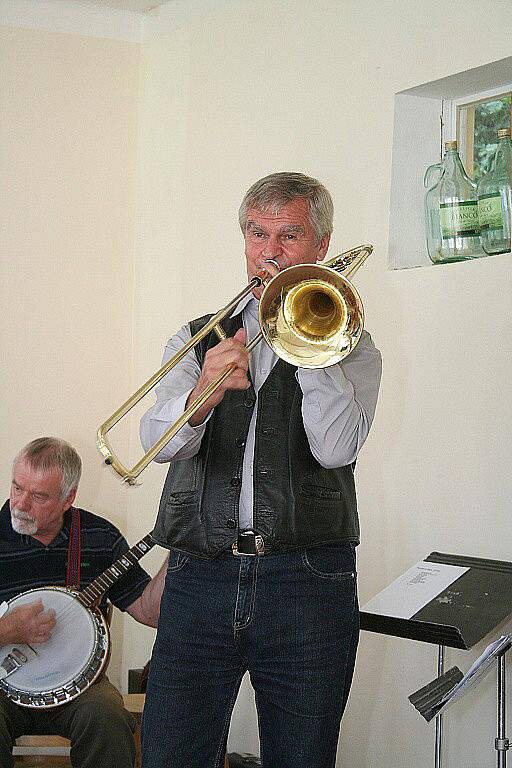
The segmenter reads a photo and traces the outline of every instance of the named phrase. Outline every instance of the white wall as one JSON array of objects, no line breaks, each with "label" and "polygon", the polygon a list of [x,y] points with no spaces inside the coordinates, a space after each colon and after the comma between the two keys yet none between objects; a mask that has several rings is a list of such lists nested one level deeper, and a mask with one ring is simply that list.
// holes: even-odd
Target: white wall
[{"label": "white wall", "polygon": [[[331,255],[360,242],[373,241],[376,253],[355,278],[367,308],[367,325],[384,354],[384,377],[376,424],[357,466],[363,542],[358,552],[362,603],[426,553],[435,549],[510,560],[509,536],[511,407],[510,258],[502,256],[464,264],[394,272],[386,271],[394,93],[510,54],[511,26],[508,2],[406,2],[271,0],[174,0],[147,18],[141,59],[138,41],[139,18],[83,8],[78,2],[0,2],[2,226],[4,364],[0,388],[4,405],[2,483],[7,495],[12,452],[37,434],[58,433],[77,445],[86,465],[78,502],[114,520],[133,542],[152,527],[165,469],[155,466],[146,471],[141,489],[127,489],[102,469],[94,444],[95,428],[159,363],[164,342],[185,319],[216,308],[244,283],[241,237],[235,220],[240,197],[254,179],[273,170],[293,169],[319,176],[333,192],[337,214]],[[433,735],[408,703],[406,696],[435,675],[433,647],[367,634],[362,637],[355,682],[344,723],[338,764],[363,767],[431,766]],[[449,766],[480,767],[493,762],[494,692],[491,678],[449,714]],[[125,686],[127,669],[145,663],[155,634],[126,620],[116,625],[114,675]],[[229,741],[231,749],[257,751],[256,725],[249,691],[243,688]],[[136,417],[118,442],[124,459],[129,430],[131,459],[138,455]],[[468,653],[450,652],[448,662],[466,668],[480,648]],[[160,550],[146,558],[152,571],[163,557]]]},{"label": "white wall", "polygon": [[[392,272],[386,271],[394,94],[403,89],[509,55],[512,26],[508,4],[487,0],[465,3],[347,0],[310,3],[306,0],[203,2],[174,0],[147,19],[144,45],[135,286],[134,372],[141,381],[158,365],[165,339],[186,319],[216,308],[244,283],[242,244],[235,217],[240,197],[251,182],[268,172],[291,168],[321,178],[333,193],[337,215],[331,255],[360,242],[373,241],[376,253],[355,278],[367,308],[367,325],[384,355],[384,376],[377,418],[357,469],[363,542],[358,552],[362,603],[432,549],[509,560],[511,382],[510,257],[502,256],[464,264]],[[407,701],[407,695],[435,676],[435,649],[418,643],[363,634],[352,694],[344,721],[338,765],[425,768],[433,763],[433,735]],[[474,768],[493,764],[494,685],[490,677],[478,692],[449,713],[447,765]],[[151,525],[166,469],[154,466],[145,476],[143,489],[129,493],[130,529],[136,535]],[[257,751],[256,728],[250,693],[245,688],[239,700],[230,737],[230,749]],[[449,652],[448,665],[467,666],[480,648],[468,653]],[[125,668],[151,637],[128,640]]]},{"label": "white wall", "polygon": [[[0,470],[4,498],[8,496],[12,457],[27,441],[45,434],[56,435],[71,441],[83,458],[84,472],[76,503],[112,520],[124,531],[126,527],[126,495],[101,464],[95,445],[96,426],[119,404],[119,391],[132,388],[132,329],[133,259],[140,45],[134,30],[135,19],[116,14],[98,17],[66,3],[1,3],[0,8],[0,109],[1,223],[0,256],[2,267],[2,365],[0,379],[2,406],[1,461]],[[120,616],[114,620],[111,678],[119,682],[124,625]]]}]

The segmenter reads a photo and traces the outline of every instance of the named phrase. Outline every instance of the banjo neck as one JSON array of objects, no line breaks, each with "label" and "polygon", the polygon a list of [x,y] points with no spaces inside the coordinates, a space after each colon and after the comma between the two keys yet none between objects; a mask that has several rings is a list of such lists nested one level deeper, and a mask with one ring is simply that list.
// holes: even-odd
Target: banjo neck
[{"label": "banjo neck", "polygon": [[155,541],[152,539],[151,534],[148,534],[132,547],[128,551],[101,574],[89,585],[77,594],[80,601],[85,607],[90,608],[97,606],[105,593],[123,576],[155,545]]}]

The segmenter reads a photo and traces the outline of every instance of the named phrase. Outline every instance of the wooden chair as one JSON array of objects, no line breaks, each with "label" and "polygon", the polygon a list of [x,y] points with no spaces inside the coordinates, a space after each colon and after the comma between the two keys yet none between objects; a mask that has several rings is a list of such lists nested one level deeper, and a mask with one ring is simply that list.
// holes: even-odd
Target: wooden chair
[{"label": "wooden chair", "polygon": [[69,740],[59,736],[49,735],[40,736],[29,735],[23,736],[16,740],[16,744],[13,749],[13,755],[15,758],[15,765],[40,766],[49,765],[56,766],[58,765],[67,766],[71,765],[69,757],[70,748],[70,744]]}]

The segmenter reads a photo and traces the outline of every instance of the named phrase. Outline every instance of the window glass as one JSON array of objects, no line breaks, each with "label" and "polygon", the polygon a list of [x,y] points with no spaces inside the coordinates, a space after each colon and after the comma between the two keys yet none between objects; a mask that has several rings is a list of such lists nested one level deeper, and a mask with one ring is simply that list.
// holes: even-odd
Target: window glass
[{"label": "window glass", "polygon": [[468,175],[476,181],[490,169],[497,147],[497,133],[499,129],[510,127],[511,123],[511,91],[496,96],[470,103],[462,104],[457,107],[457,134],[463,162]]}]

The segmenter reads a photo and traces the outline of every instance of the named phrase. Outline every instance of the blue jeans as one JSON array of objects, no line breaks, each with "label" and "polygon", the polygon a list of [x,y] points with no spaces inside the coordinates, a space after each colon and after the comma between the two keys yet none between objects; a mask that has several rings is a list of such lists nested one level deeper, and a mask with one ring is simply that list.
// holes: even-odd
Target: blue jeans
[{"label": "blue jeans", "polygon": [[351,683],[359,633],[359,618],[356,588],[355,554],[353,544],[346,544],[256,556],[235,556],[230,553],[209,561],[171,552],[156,641],[152,657],[142,729],[143,768],[220,768],[223,764],[230,718],[243,675],[248,670],[255,693],[263,768],[334,768],[340,723]]}]

